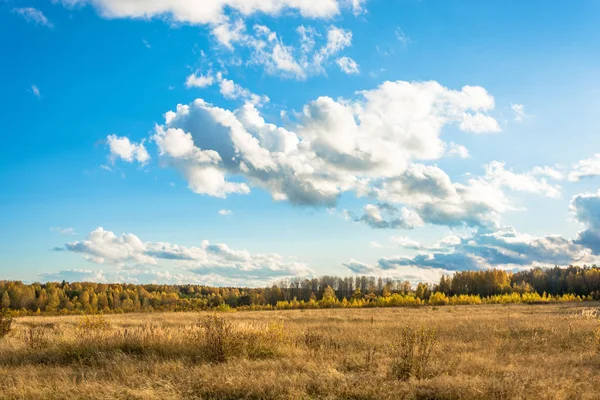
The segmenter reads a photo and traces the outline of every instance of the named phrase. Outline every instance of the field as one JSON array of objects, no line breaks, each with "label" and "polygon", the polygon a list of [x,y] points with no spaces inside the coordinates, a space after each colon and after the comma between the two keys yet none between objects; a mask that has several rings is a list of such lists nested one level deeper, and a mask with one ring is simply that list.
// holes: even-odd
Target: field
[{"label": "field", "polygon": [[594,302],[538,305],[496,305],[369,309],[295,310],[262,312],[121,314],[98,317],[25,317],[14,320],[11,332],[0,341],[0,397],[4,399],[77,398],[177,399],[182,398],[218,399],[600,399],[600,303]]}]

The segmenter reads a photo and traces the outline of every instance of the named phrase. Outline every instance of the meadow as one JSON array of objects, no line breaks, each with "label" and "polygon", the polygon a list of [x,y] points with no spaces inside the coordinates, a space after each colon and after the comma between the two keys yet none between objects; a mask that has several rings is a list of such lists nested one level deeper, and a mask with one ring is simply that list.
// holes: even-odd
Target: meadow
[{"label": "meadow", "polygon": [[73,316],[33,316],[14,318],[9,334],[0,339],[0,398],[5,399],[160,399],[534,399],[600,399],[600,302],[588,301],[572,303],[434,306],[391,308],[325,309],[228,312],[183,312]]}]

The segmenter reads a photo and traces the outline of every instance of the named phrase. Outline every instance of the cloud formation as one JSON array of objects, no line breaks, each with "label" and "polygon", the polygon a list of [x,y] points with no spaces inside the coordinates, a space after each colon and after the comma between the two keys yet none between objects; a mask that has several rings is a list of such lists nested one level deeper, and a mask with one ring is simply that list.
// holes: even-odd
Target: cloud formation
[{"label": "cloud formation", "polygon": [[134,234],[123,234],[119,236],[100,227],[90,233],[86,240],[66,243],[63,248],[67,251],[81,254],[84,259],[93,263],[119,267],[114,278],[138,275],[154,265],[154,271],[160,262],[175,261],[186,276],[196,276],[195,282],[201,280],[207,275],[213,283],[218,276],[227,282],[265,284],[275,279],[297,276],[311,276],[313,272],[305,263],[273,253],[268,254],[250,253],[245,250],[235,250],[222,243],[214,244],[203,240],[199,246],[188,247],[166,242],[144,242]]},{"label": "cloud formation", "polygon": [[[238,47],[243,48],[249,51],[248,64],[262,66],[266,73],[286,78],[292,78],[303,80],[312,75],[323,74],[334,58],[343,50],[352,45],[352,32],[331,25],[323,36],[315,28],[302,25],[296,29],[298,41],[295,45],[286,44],[281,37],[267,26],[256,24],[249,31],[244,21],[239,19],[232,22],[228,20],[212,28],[212,33],[218,43],[231,51]],[[358,64],[348,57],[340,57],[336,60],[340,67],[344,67],[349,71],[356,69],[358,72]]]},{"label": "cloud formation", "polygon": [[43,12],[38,9],[30,7],[25,7],[23,8],[13,8],[13,12],[19,15],[24,18],[28,22],[30,22],[40,26],[51,28],[54,26],[43,13]]},{"label": "cloud formation", "polygon": [[119,137],[113,134],[108,136],[106,140],[110,150],[110,156],[113,162],[118,158],[124,161],[131,163],[135,161],[143,165],[144,165],[151,159],[144,145],[143,139],[140,143],[131,142],[128,137]]},{"label": "cloud formation", "polygon": [[572,182],[576,182],[586,178],[600,176],[600,153],[599,153],[589,158],[578,161],[572,168],[568,175],[568,179]]},{"label": "cloud formation", "polygon": [[[384,82],[376,89],[359,92],[356,99],[337,99],[320,97],[304,106],[301,112],[295,113],[290,130],[265,121],[259,110],[250,101],[233,111],[217,107],[200,99],[165,114],[165,123],[156,127],[153,139],[158,145],[160,155],[184,174],[193,192],[222,197],[235,193],[248,193],[251,186],[259,186],[269,191],[275,200],[305,205],[334,205],[340,193],[353,191],[360,195],[372,195],[383,203],[402,203],[416,208],[424,221],[435,223],[454,218],[453,224],[463,223],[469,210],[474,209],[478,220],[491,220],[493,214],[506,208],[502,194],[485,183],[474,179],[464,185],[452,183],[447,175],[437,167],[413,164],[411,160],[433,160],[444,156],[447,146],[440,137],[445,125],[461,125],[464,120],[493,108],[494,100],[483,88],[466,86],[458,91],[445,88],[436,82],[397,82]],[[339,38],[332,42],[344,42]]]},{"label": "cloud formation", "polygon": [[338,58],[336,61],[341,70],[347,74],[357,74],[360,72],[358,64],[351,58],[349,57],[343,56],[345,57]]},{"label": "cloud formation", "polygon": [[545,178],[539,178],[536,176],[541,174],[548,175],[554,171],[548,170],[541,170],[539,169],[529,173],[515,173],[505,169],[505,163],[494,161],[485,166],[486,173],[486,177],[489,181],[501,186],[509,187],[511,190],[543,195],[547,197],[556,198],[561,198],[561,189],[560,185],[548,183]]},{"label": "cloud formation", "polygon": [[578,233],[575,243],[579,244],[591,249],[594,255],[600,255],[600,190],[596,193],[589,193],[579,194],[573,197],[571,201],[571,209],[579,222],[586,225],[586,229]]},{"label": "cloud formation", "polygon": [[103,18],[133,18],[138,19],[161,18],[171,22],[199,25],[218,24],[228,20],[227,10],[245,17],[255,14],[279,15],[288,10],[294,11],[307,18],[329,19],[339,14],[342,8],[350,8],[356,12],[361,11],[364,1],[356,0],[349,1],[337,0],[304,1],[292,0],[205,0],[201,1],[179,0],[58,0],[67,7],[82,6],[90,3]]},{"label": "cloud formation", "polygon": [[586,264],[593,263],[596,259],[593,254],[597,255],[600,248],[600,239],[598,228],[600,224],[600,212],[595,215],[592,214],[600,210],[600,196],[587,195],[583,197],[576,197],[573,202],[573,207],[581,212],[577,215],[589,224],[587,229],[579,234],[577,240],[570,240],[558,235],[533,236],[517,232],[513,226],[493,230],[481,228],[475,232],[465,237],[450,235],[430,245],[424,244],[406,237],[391,237],[392,241],[402,248],[417,251],[416,255],[412,257],[401,256],[382,258],[374,265],[362,263],[355,260],[342,264],[354,273],[384,276],[405,276],[408,268],[422,273],[436,281],[443,275],[455,271],[485,269],[485,268],[522,269],[538,265],[547,266],[567,266],[575,263]]}]

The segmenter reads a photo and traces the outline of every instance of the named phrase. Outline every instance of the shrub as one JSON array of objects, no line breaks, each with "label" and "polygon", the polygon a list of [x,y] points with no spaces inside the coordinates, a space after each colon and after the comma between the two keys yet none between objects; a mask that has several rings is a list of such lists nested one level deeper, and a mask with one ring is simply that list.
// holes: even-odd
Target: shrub
[{"label": "shrub", "polygon": [[396,379],[403,380],[407,380],[411,378],[422,379],[428,375],[433,357],[433,351],[438,342],[435,331],[422,328],[417,330],[406,326],[400,333],[398,341],[394,347],[395,353],[395,357],[391,367],[391,373]]},{"label": "shrub", "polygon": [[0,314],[0,339],[6,336],[10,331],[12,326],[12,322],[13,322],[12,318],[7,315]]},{"label": "shrub", "polygon": [[112,326],[109,321],[105,319],[102,315],[89,315],[84,317],[78,322],[77,329],[81,333],[89,333],[102,331],[106,331],[112,329]]},{"label": "shrub", "polygon": [[22,339],[28,349],[34,350],[38,350],[44,348],[49,344],[49,340],[44,327],[42,326],[35,326],[35,325],[27,328],[22,334]]},{"label": "shrub", "polygon": [[199,323],[203,334],[202,341],[203,353],[207,360],[211,362],[216,362],[218,363],[227,361],[227,353],[228,337],[232,327],[230,322],[223,318],[215,315],[206,317]]}]

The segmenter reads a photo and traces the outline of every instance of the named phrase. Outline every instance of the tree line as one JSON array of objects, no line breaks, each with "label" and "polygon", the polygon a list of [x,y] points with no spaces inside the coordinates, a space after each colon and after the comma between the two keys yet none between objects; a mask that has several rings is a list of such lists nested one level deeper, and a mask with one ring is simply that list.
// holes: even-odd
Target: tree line
[{"label": "tree line", "polygon": [[19,281],[0,281],[0,310],[17,314],[48,313],[52,314],[207,310],[212,309],[251,309],[403,306],[417,305],[470,304],[512,302],[546,302],[555,299],[562,301],[577,299],[600,300],[600,269],[596,266],[571,266],[567,268],[539,268],[513,273],[497,269],[457,272],[451,276],[443,276],[438,284],[419,283],[415,288],[407,281],[363,276],[357,277],[343,277],[325,276],[309,279],[295,278],[278,282],[270,287],[257,288],[214,287],[199,285],[116,284],[84,282],[55,282],[26,284]]}]

